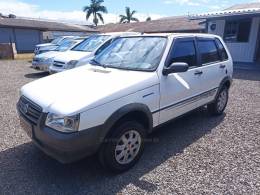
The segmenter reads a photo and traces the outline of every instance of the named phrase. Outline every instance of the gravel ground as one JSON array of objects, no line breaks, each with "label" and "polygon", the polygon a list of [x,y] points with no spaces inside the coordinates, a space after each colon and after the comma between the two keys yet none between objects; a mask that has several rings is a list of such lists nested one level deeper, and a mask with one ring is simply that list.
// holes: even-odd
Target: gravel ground
[{"label": "gravel ground", "polygon": [[103,170],[93,157],[68,165],[63,165],[48,157],[35,147],[20,128],[15,107],[19,94],[19,88],[26,83],[47,75],[33,70],[29,68],[30,64],[25,61],[0,61],[0,111],[0,119],[1,123],[0,134],[0,194],[134,194],[260,194],[260,72],[235,71],[235,79],[230,92],[230,99],[225,115],[217,117],[210,117],[204,109],[190,114],[159,129],[151,135],[157,142],[148,144],[141,160],[132,170],[120,175],[112,175]]}]

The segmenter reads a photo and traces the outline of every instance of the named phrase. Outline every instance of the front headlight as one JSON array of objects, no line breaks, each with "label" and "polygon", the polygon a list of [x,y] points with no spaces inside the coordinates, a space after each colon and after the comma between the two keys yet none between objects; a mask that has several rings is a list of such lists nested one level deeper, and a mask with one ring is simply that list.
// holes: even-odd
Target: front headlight
[{"label": "front headlight", "polygon": [[51,113],[50,112],[47,116],[45,124],[46,124],[46,126],[50,127],[58,131],[65,132],[65,133],[69,133],[78,131],[80,119],[80,114],[79,114],[72,116],[64,116],[58,115]]},{"label": "front headlight", "polygon": [[48,58],[44,57],[46,58],[40,58],[39,61],[41,62],[45,62]]},{"label": "front headlight", "polygon": [[46,63],[50,64],[53,63],[54,57],[46,59]]},{"label": "front headlight", "polygon": [[78,61],[76,60],[72,60],[68,62],[66,68],[66,69],[70,69],[75,68],[76,64],[77,66]]}]

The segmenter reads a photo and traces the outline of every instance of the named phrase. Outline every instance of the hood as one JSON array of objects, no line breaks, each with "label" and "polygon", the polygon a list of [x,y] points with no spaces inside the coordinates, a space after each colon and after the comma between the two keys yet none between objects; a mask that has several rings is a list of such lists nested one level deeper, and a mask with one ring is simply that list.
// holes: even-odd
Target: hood
[{"label": "hood", "polygon": [[147,72],[129,71],[97,67],[91,65],[87,65],[40,79],[24,86],[21,90],[21,94],[28,98],[43,108],[43,112],[51,112],[64,115],[70,115],[82,112],[98,106],[112,101],[136,92],[156,84],[158,84],[157,72]]},{"label": "hood", "polygon": [[57,61],[64,62],[66,63],[72,60],[76,60],[80,61],[81,59],[86,57],[90,55],[92,53],[90,52],[86,52],[76,51],[68,50],[70,51],[63,52],[56,57],[55,58],[54,60]]},{"label": "hood", "polygon": [[56,51],[51,51],[44,53],[34,56],[37,58],[52,58],[60,54],[60,52]]}]

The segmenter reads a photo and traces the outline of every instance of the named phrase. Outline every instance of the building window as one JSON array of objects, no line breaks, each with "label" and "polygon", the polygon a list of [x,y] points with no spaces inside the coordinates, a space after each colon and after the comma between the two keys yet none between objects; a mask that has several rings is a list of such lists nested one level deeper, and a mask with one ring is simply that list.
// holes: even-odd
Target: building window
[{"label": "building window", "polygon": [[250,19],[244,19],[240,20],[226,21],[225,27],[224,38],[225,42],[248,42],[249,40],[251,26],[252,20]]}]

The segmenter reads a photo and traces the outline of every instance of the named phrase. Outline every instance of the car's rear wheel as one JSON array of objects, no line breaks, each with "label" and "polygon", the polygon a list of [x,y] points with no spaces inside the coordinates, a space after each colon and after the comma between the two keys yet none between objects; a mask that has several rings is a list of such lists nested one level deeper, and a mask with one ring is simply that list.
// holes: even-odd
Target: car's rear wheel
[{"label": "car's rear wheel", "polygon": [[104,143],[102,147],[99,152],[99,158],[103,166],[108,169],[114,172],[122,172],[127,170],[134,166],[140,158],[142,154],[144,147],[144,140],[146,136],[146,132],[143,126],[139,123],[135,121],[127,121],[121,123],[115,127],[110,135],[106,138]]},{"label": "car's rear wheel", "polygon": [[218,94],[214,102],[210,104],[207,105],[208,110],[211,114],[216,115],[221,115],[224,111],[227,105],[228,99],[229,97],[228,92],[229,92],[227,87],[223,87]]}]

